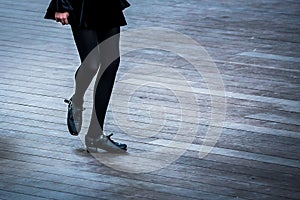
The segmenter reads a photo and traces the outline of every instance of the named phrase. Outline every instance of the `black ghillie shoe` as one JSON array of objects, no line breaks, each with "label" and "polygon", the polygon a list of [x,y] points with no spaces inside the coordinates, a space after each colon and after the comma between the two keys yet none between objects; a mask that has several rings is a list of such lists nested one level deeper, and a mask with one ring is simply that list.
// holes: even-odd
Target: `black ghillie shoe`
[{"label": "black ghillie shoe", "polygon": [[82,111],[84,110],[82,104],[78,105],[73,102],[72,103],[72,98],[69,100],[65,99],[64,102],[68,104],[67,121],[68,129],[71,135],[77,136],[79,133],[81,129],[82,123]]},{"label": "black ghillie shoe", "polygon": [[87,151],[90,152],[95,152],[96,149],[96,152],[98,148],[101,149],[108,151],[108,152],[123,153],[127,151],[127,146],[126,144],[118,143],[111,139],[111,136],[114,134],[111,134],[107,136],[105,135],[101,135],[97,138],[93,138],[86,135],[85,138],[85,143],[87,147]]}]

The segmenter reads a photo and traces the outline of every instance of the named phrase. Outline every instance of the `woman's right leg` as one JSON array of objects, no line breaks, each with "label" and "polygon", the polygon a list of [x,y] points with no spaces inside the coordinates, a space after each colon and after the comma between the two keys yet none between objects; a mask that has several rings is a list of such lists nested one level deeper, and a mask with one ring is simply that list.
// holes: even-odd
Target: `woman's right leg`
[{"label": "woman's right leg", "polygon": [[99,56],[97,31],[85,29],[80,29],[72,27],[73,36],[78,50],[81,61],[81,65],[77,70],[75,74],[75,92],[70,100],[65,100],[66,103],[68,103],[68,112],[67,121],[69,132],[73,135],[78,135],[81,129],[82,123],[82,119],[83,103],[84,95],[92,80],[99,68]]},{"label": "woman's right leg", "polygon": [[[99,54],[99,50],[95,49],[98,45],[98,39],[97,32],[93,30],[85,29],[80,29],[72,27],[73,36],[78,50],[81,61],[81,64],[77,70],[75,74],[75,93],[72,100],[79,102],[83,102],[83,97],[93,78],[97,72],[99,68],[100,60]],[[93,51],[93,55],[89,54]]]}]

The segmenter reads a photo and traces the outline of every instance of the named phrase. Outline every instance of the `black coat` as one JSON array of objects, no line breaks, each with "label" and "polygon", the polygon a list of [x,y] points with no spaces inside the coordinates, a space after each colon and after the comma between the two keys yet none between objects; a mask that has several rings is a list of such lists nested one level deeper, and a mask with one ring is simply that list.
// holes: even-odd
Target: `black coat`
[{"label": "black coat", "polygon": [[45,15],[45,19],[54,19],[55,12],[64,12],[68,11],[70,13],[69,18],[69,23],[73,26],[84,28],[99,29],[105,28],[109,28],[123,26],[127,24],[124,16],[122,10],[123,10],[131,5],[125,0],[51,0],[50,4]]}]

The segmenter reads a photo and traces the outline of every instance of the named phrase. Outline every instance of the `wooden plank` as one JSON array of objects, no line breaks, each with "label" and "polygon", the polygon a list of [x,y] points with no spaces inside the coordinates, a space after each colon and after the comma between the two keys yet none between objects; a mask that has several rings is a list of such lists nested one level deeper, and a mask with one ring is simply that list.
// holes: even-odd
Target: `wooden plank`
[{"label": "wooden plank", "polygon": [[[260,154],[238,151],[230,149],[227,149],[215,147],[213,148],[212,149],[212,154],[216,154],[226,156],[242,158],[244,159],[251,160],[276,164],[299,168],[300,164],[300,160],[295,160],[277,157]],[[209,146],[190,144],[188,149],[191,150],[196,151],[200,151],[203,147],[204,153],[206,153],[205,149],[210,148]],[[151,143],[154,144],[164,146],[170,142],[171,141],[159,139],[161,140],[154,140],[156,141]],[[176,142],[172,141],[174,146],[171,147],[175,148],[177,146],[182,146],[181,142]]]},{"label": "wooden plank", "polygon": [[[22,156],[23,159],[24,156],[26,155]],[[65,163],[64,166],[66,166]],[[282,184],[281,182],[280,184]],[[25,158],[25,160],[26,160],[26,159]],[[27,162],[28,162],[28,161],[27,160]],[[188,166],[188,168],[189,168],[189,167]]]},{"label": "wooden plank", "polygon": [[[279,116],[274,114],[268,113],[257,113],[259,114],[248,115],[245,117],[249,118],[261,120],[266,120],[281,123],[287,124],[291,124],[295,125],[300,126],[300,115],[294,115],[294,117],[292,113],[289,113],[290,116]],[[299,105],[300,107],[300,102]]]},{"label": "wooden plank", "polygon": [[[41,148],[43,152],[45,150],[45,147],[43,147],[43,145],[47,140],[47,136],[41,137],[43,136],[35,136],[33,135],[30,137],[29,138],[30,134],[23,134],[23,137],[27,136],[26,137],[27,140],[31,141],[32,144],[34,144],[34,148],[40,149]],[[70,143],[64,143],[60,144],[59,142],[53,143],[54,142],[49,143],[48,141],[48,143],[50,146],[46,148],[48,150],[52,151],[58,148],[56,147],[51,147],[52,143],[61,146],[57,149],[63,149],[65,150],[61,152],[67,153],[64,151],[68,151],[68,154],[73,154],[73,150],[69,149],[70,147],[68,146],[64,147],[60,145],[66,145]],[[194,163],[190,161],[186,166],[189,168],[191,168],[194,164],[200,165],[199,164],[199,162],[196,162],[193,164]],[[21,147],[25,145],[29,147],[30,149],[30,143],[26,142],[16,142],[23,144]],[[9,137],[14,136],[19,136],[13,132],[7,132],[9,133],[8,135]],[[194,158],[196,158],[195,162],[198,157],[198,154],[195,154]],[[209,166],[206,168],[210,169],[215,167],[214,166]],[[273,171],[277,169],[273,165],[272,169]],[[144,148],[147,146],[143,145],[139,145],[142,146],[139,148]],[[61,153],[56,151],[54,154]],[[269,169],[269,167],[265,168],[260,168],[263,169]],[[188,153],[186,156],[190,157],[190,155]],[[250,174],[254,175],[253,171],[252,173],[251,171]],[[12,141],[14,141],[16,140],[14,137]],[[216,164],[216,160],[212,163]],[[248,164],[247,163],[244,167],[248,166]],[[289,172],[287,171],[289,170],[285,169],[286,172]],[[70,155],[67,155],[67,157],[70,157]],[[259,167],[255,165],[253,165],[256,167]],[[294,172],[290,172],[288,173],[292,173]],[[181,163],[184,164],[185,162]],[[201,172],[203,170],[202,168]],[[75,145],[76,146],[79,144]],[[223,165],[225,164],[224,162]]]},{"label": "wooden plank", "polygon": [[239,55],[253,57],[257,58],[270,59],[283,61],[294,62],[300,62],[300,58],[294,57],[285,56],[270,54],[263,53],[257,52],[244,52],[239,54]]},{"label": "wooden plank", "polygon": [[[61,114],[61,117],[57,118],[56,116],[51,114],[54,117],[50,117],[46,115],[44,116],[47,116],[46,121],[44,120],[40,120],[41,117],[39,113],[35,113],[35,112],[31,114],[32,120],[27,120],[25,115],[30,113],[26,112],[21,112],[17,110],[8,110],[10,114],[3,113],[6,117],[7,121],[2,121],[4,126],[4,124],[7,124],[11,123],[20,125],[21,126],[26,126],[27,121],[32,124],[32,125],[29,126],[33,128],[33,123],[38,125],[34,125],[37,127],[43,128],[43,126],[47,126],[46,124],[52,125],[50,124],[52,124],[56,126],[59,125],[59,126],[63,125],[63,127],[56,129],[51,128],[51,129],[59,131],[61,131],[65,130],[65,124],[60,122],[62,121],[66,121],[63,119],[64,114]],[[230,142],[233,143],[233,141],[239,141],[238,138],[243,138],[244,142],[249,136],[249,142],[254,139],[251,139],[252,135],[247,136],[248,133],[246,131],[243,137],[240,136],[242,132],[234,131],[229,131],[227,130],[223,133],[226,134],[226,135],[223,140],[223,136],[220,138],[224,141],[225,138],[229,141],[228,145],[232,145]],[[278,152],[282,150],[289,147],[291,155],[290,153],[291,156],[294,151],[294,155],[297,156],[297,147],[293,151],[291,145],[295,141],[291,140],[290,142],[286,141],[285,143],[282,143],[280,139],[277,143],[276,141],[276,147],[272,149],[272,152],[280,153]],[[173,133],[172,130],[169,131],[161,134],[161,137],[171,138]],[[107,116],[108,124],[108,125],[112,125],[113,124],[113,120],[111,114],[112,113],[108,113],[108,118]],[[144,130],[141,128],[132,127],[128,126],[128,128],[130,128],[142,131]],[[260,140],[264,140],[264,136],[260,136],[256,134],[259,138],[257,142]],[[16,119],[19,119],[24,124],[20,123],[15,123]],[[253,147],[257,145],[254,143],[249,146],[249,147],[253,146]],[[169,124],[170,128],[172,127],[172,124]],[[274,144],[273,140],[270,144]],[[17,118],[15,116],[15,115],[20,116]],[[118,132],[120,131],[112,129],[114,130],[113,130]],[[198,137],[199,137],[200,140],[200,134]],[[247,146],[249,145],[245,145],[245,147]],[[284,155],[284,151],[282,151],[283,153]],[[126,117],[125,114],[124,117]],[[174,124],[173,127],[175,127]],[[142,114],[141,117],[143,116]],[[233,148],[232,146],[230,147]]]},{"label": "wooden plank", "polygon": [[10,200],[21,200],[19,199],[26,200],[36,200],[49,199],[47,198],[37,196],[22,194],[23,193],[18,193],[15,191],[11,192],[3,190],[1,190],[0,189],[1,199]]},{"label": "wooden plank", "polygon": [[[43,144],[44,143],[38,144],[40,143],[36,143],[35,148],[40,149],[38,148],[42,148]],[[57,148],[54,147],[53,149],[51,146],[47,147],[51,150],[51,149],[53,150]],[[27,144],[23,142],[18,142],[16,143],[20,143],[24,144],[22,146]],[[176,170],[176,174],[178,175],[179,173],[180,172]],[[191,169],[192,166],[186,166],[190,169]],[[65,165],[64,163],[64,166],[68,166],[67,162]],[[204,173],[203,176],[205,176],[208,174]],[[67,150],[68,150],[67,146],[66,148],[63,148]],[[72,153],[71,151],[69,157],[70,155],[71,157]],[[203,182],[208,184],[208,183],[207,181]],[[281,183],[278,185],[282,185],[282,181]],[[58,149],[62,149],[61,147]],[[25,154],[23,157],[26,156]],[[29,145],[31,144],[29,143],[28,143]],[[22,151],[22,152],[26,153],[23,151]],[[54,153],[57,154],[57,153],[58,152]],[[177,169],[177,168],[178,167],[174,168]],[[203,170],[202,168],[201,172]],[[235,183],[237,181],[236,179]],[[197,180],[196,178],[195,181]],[[159,179],[158,177],[157,179]],[[221,174],[220,175],[221,177]]]},{"label": "wooden plank", "polygon": [[284,137],[288,137],[298,139],[300,138],[300,136],[299,132],[294,131],[282,130],[269,128],[256,126],[246,124],[232,123],[227,123],[225,127],[237,130],[242,130],[252,132],[252,131],[258,133],[270,135],[280,136]]}]

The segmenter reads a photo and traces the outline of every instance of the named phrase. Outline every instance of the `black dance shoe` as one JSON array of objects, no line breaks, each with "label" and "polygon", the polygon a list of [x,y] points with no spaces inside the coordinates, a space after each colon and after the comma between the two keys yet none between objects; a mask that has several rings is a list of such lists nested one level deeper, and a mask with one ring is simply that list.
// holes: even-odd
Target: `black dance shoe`
[{"label": "black dance shoe", "polygon": [[89,137],[87,134],[85,137],[85,143],[87,147],[87,151],[89,152],[93,152],[97,151],[98,148],[109,152],[122,153],[126,152],[127,150],[127,146],[128,145],[113,141],[110,137],[114,134],[111,134],[107,136],[103,134],[96,138]]},{"label": "black dance shoe", "polygon": [[82,113],[84,109],[82,104],[78,105],[76,102],[76,104],[72,101],[72,97],[70,100],[65,99],[64,102],[68,104],[67,121],[68,129],[71,135],[77,136],[79,133],[81,129],[82,123]]}]

